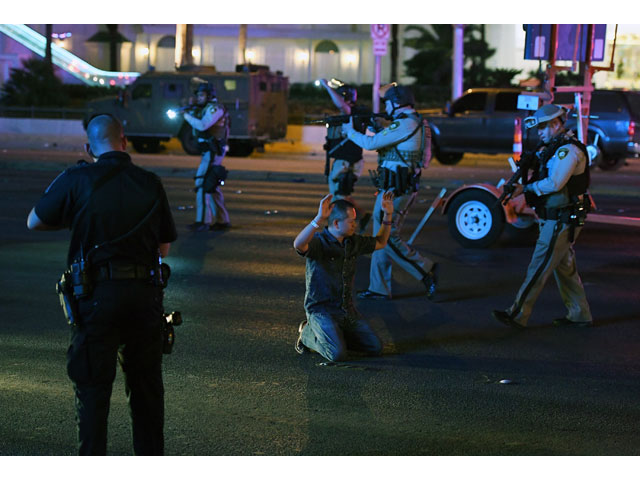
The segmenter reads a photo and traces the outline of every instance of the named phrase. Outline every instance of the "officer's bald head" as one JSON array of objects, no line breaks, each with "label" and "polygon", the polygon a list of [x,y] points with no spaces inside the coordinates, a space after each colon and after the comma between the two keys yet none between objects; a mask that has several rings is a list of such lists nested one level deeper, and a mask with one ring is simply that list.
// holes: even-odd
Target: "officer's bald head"
[{"label": "officer's bald head", "polygon": [[91,150],[96,158],[104,153],[112,151],[125,151],[126,147],[126,143],[122,126],[120,122],[114,117],[107,115],[98,115],[91,120],[87,127],[87,135]]}]

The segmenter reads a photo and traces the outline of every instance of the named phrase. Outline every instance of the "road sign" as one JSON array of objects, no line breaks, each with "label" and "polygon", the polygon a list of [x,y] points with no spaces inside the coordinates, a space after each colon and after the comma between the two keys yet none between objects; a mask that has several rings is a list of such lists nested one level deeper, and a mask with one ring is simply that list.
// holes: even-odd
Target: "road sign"
[{"label": "road sign", "polygon": [[373,41],[373,54],[376,56],[385,56],[387,53],[387,48],[388,40],[390,36],[391,28],[391,24],[371,24],[371,37]]},{"label": "road sign", "polygon": [[390,36],[391,26],[390,24],[371,24],[371,36],[374,41],[378,39],[381,40],[388,40]]},{"label": "road sign", "polygon": [[383,56],[387,55],[387,43],[388,43],[386,39],[381,40],[379,39],[374,39],[373,42],[373,54],[376,56]]}]

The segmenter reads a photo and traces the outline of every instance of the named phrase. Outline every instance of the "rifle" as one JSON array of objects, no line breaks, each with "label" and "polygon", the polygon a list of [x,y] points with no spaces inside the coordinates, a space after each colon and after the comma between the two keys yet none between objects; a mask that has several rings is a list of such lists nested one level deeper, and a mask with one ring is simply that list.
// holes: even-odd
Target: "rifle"
[{"label": "rifle", "polygon": [[535,151],[524,151],[520,160],[516,162],[517,168],[510,179],[503,184],[503,191],[501,195],[497,200],[496,205],[501,204],[506,205],[515,190],[515,184],[521,179],[526,181],[528,176],[527,174],[528,170],[534,167],[537,160],[537,156]]},{"label": "rifle", "polygon": [[324,119],[305,121],[304,124],[309,125],[325,125],[328,127],[335,127],[349,122],[352,117],[354,120],[366,120],[367,125],[375,126],[375,118],[381,118],[386,120],[390,120],[393,118],[388,115],[383,113],[371,113],[367,114],[337,115],[329,116],[325,116]]}]

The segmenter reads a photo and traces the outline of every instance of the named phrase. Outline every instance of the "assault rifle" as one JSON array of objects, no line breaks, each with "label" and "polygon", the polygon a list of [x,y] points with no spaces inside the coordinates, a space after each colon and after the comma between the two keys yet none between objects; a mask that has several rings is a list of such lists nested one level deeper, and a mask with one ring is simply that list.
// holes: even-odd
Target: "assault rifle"
[{"label": "assault rifle", "polygon": [[304,121],[308,125],[326,125],[328,130],[327,141],[324,146],[326,153],[326,158],[324,174],[327,178],[330,174],[330,160],[331,156],[334,152],[348,141],[347,137],[335,144],[329,142],[341,137],[341,133],[337,128],[353,119],[356,122],[364,123],[367,126],[373,127],[376,131],[379,129],[376,123],[376,118],[382,118],[386,120],[391,120],[392,118],[386,114],[371,113],[361,114],[325,116],[324,119],[318,120]]},{"label": "assault rifle", "polygon": [[496,205],[499,204],[506,205],[511,198],[515,189],[515,185],[520,179],[527,180],[528,176],[528,171],[536,166],[537,158],[536,151],[524,151],[520,160],[516,162],[517,168],[510,179],[503,184],[503,191],[501,195],[498,199]]},{"label": "assault rifle", "polygon": [[390,116],[385,113],[370,113],[368,114],[336,115],[330,116],[325,116],[323,119],[306,121],[304,123],[308,125],[325,125],[328,127],[335,127],[349,122],[352,117],[354,120],[365,120],[368,126],[375,126],[375,118],[381,118],[387,120],[393,120]]}]

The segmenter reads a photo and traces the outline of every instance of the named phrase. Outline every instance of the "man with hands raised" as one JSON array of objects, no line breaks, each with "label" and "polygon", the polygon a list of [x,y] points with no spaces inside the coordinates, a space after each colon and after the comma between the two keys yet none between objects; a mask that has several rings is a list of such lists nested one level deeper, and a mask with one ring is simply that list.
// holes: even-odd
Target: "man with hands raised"
[{"label": "man with hands raised", "polygon": [[[372,355],[380,355],[383,344],[367,323],[360,316],[353,304],[352,294],[356,267],[357,256],[371,253],[386,246],[390,233],[393,210],[393,192],[387,191],[382,194],[381,208],[385,213],[376,237],[355,234],[356,226],[356,212],[352,204],[342,198],[332,202],[332,194],[325,196],[320,203],[317,216],[298,234],[293,244],[298,254],[306,258],[305,284],[306,288],[304,304],[307,320],[300,323],[295,349],[300,354],[312,349],[330,361],[344,361],[349,349]],[[321,228],[328,219],[328,227]]]}]

